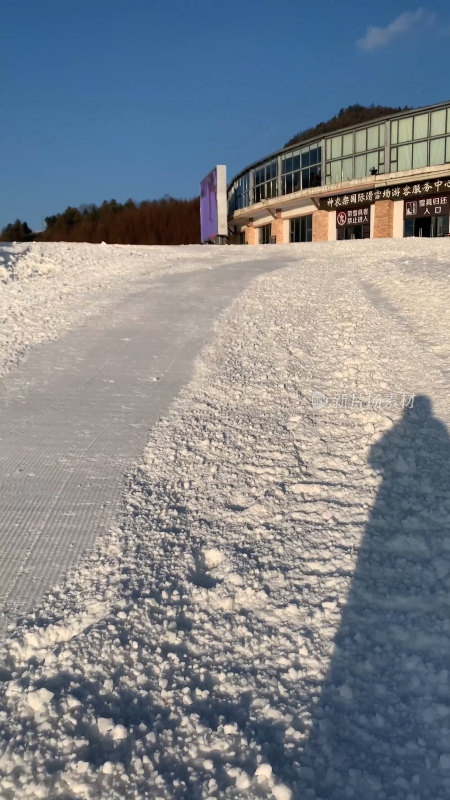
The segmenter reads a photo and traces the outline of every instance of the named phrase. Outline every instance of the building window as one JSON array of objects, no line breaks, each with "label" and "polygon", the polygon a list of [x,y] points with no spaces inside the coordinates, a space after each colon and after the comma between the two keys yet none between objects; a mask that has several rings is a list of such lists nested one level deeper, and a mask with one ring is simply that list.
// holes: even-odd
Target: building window
[{"label": "building window", "polygon": [[278,165],[277,160],[274,160],[254,170],[253,202],[256,203],[262,200],[278,196],[277,180],[278,172]]},{"label": "building window", "polygon": [[419,169],[431,165],[437,165],[447,163],[450,156],[450,148],[445,153],[444,142],[444,135],[450,131],[450,108],[419,114],[403,119],[391,121],[391,138],[390,171],[395,172],[404,170]]},{"label": "building window", "polygon": [[446,133],[447,129],[446,124],[446,119],[447,113],[445,109],[442,109],[431,113],[430,128],[430,133],[432,137],[436,136],[440,136]]},{"label": "building window", "polygon": [[272,226],[270,222],[268,224],[261,226],[259,230],[260,231],[259,236],[259,244],[271,244],[271,232]]},{"label": "building window", "polygon": [[282,194],[290,194],[302,190],[322,185],[321,184],[321,147],[317,144],[290,152],[282,157]]},{"label": "building window", "polygon": [[412,140],[413,120],[412,118],[405,118],[399,120],[398,129],[398,142],[400,143],[407,142]]},{"label": "building window", "polygon": [[312,215],[305,215],[305,216],[294,218],[290,220],[290,242],[312,242]]},{"label": "building window", "polygon": [[234,182],[229,198],[229,214],[232,215],[234,211],[250,205],[250,174],[246,173]]},{"label": "building window", "polygon": [[414,117],[414,140],[426,139],[428,136],[428,113]]},{"label": "building window", "polygon": [[374,167],[378,173],[383,173],[385,169],[384,144],[385,140],[385,128],[384,124],[372,126],[339,136],[335,136],[326,140],[326,183],[336,183],[368,176]]},{"label": "building window", "polygon": [[437,165],[445,163],[445,138],[442,137],[431,140],[430,145],[430,165]]}]

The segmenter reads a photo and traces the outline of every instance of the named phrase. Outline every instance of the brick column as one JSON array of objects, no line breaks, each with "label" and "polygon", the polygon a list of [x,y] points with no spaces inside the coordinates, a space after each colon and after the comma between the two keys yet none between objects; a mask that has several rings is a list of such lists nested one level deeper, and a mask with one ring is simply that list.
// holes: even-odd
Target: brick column
[{"label": "brick column", "polygon": [[393,211],[394,205],[393,201],[389,199],[375,201],[375,208],[374,227],[373,234],[373,238],[392,238],[393,234]]},{"label": "brick column", "polygon": [[328,211],[322,210],[324,211],[318,210],[313,212],[312,231],[312,242],[321,241],[328,241]]},{"label": "brick column", "polygon": [[272,233],[276,238],[276,243],[280,244],[284,242],[284,221],[281,216],[281,209],[276,209],[275,214],[275,218],[272,224]]},{"label": "brick column", "polygon": [[256,245],[256,230],[253,224],[253,218],[249,218],[247,226],[245,232],[245,238],[246,244],[251,245]]}]

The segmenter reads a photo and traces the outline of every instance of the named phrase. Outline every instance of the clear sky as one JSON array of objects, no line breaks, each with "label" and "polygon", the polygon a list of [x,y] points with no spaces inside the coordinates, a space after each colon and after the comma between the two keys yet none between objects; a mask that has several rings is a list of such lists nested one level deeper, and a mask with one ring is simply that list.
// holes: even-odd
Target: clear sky
[{"label": "clear sky", "polygon": [[228,179],[249,163],[283,146],[295,133],[327,119],[351,103],[422,106],[450,99],[449,49],[450,45],[450,4],[445,0],[421,4],[391,0],[366,0],[306,2],[299,0],[243,0],[239,3],[218,0],[90,0],[25,0],[3,4],[0,71],[2,87],[0,228],[19,217],[36,230],[44,228],[44,218],[68,207],[115,198],[120,202],[158,198],[167,193],[176,197],[193,197],[199,193],[199,180],[217,163],[227,164]]}]

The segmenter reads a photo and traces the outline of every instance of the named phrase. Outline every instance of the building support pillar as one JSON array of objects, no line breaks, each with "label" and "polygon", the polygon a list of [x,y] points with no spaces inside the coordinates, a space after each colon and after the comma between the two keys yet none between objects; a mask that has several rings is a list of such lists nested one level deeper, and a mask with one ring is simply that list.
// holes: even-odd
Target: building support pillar
[{"label": "building support pillar", "polygon": [[253,223],[253,218],[249,218],[245,231],[245,238],[246,244],[251,245],[256,245],[256,230]]},{"label": "building support pillar", "polygon": [[318,210],[313,212],[312,229],[312,241],[315,242],[324,241],[328,241],[328,220],[329,212],[325,210]]},{"label": "building support pillar", "polygon": [[375,212],[374,223],[373,238],[393,238],[394,206],[393,200],[387,199],[384,200],[377,200],[375,204]]},{"label": "building support pillar", "polygon": [[276,238],[276,243],[280,244],[284,243],[284,221],[282,218],[282,214],[281,209],[276,209],[275,214],[274,221],[272,224],[272,233]]}]

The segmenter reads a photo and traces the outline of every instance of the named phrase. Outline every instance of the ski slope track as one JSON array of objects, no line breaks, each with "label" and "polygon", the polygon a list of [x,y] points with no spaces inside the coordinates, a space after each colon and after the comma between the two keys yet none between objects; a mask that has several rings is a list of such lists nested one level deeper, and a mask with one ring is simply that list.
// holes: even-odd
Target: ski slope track
[{"label": "ski slope track", "polygon": [[84,324],[32,352],[24,365],[12,370],[2,382],[0,404],[0,488],[3,510],[0,521],[0,603],[4,619],[30,608],[45,590],[52,587],[85,548],[92,545],[100,531],[106,531],[117,513],[124,490],[123,476],[128,467],[143,451],[149,429],[190,376],[193,361],[219,313],[246,282],[261,270],[261,262],[226,261],[226,271],[208,269],[194,269],[192,260],[185,259],[184,270],[161,276],[160,252],[148,272],[128,277],[128,283],[119,283],[116,292],[102,299],[102,305],[85,318]]},{"label": "ski slope track", "polygon": [[450,241],[386,240],[252,248],[124,248],[88,245],[5,247],[0,299],[11,326],[3,326],[2,447],[2,562],[9,613],[28,610],[5,629],[0,706],[0,798],[185,800],[274,798],[278,800],[446,800],[450,795],[450,392]]}]

